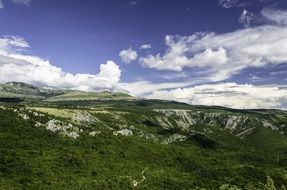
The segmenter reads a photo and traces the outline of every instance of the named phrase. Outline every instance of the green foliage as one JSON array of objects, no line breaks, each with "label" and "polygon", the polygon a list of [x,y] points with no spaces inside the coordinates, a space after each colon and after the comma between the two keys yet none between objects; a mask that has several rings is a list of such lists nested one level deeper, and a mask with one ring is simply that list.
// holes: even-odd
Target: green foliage
[{"label": "green foliage", "polygon": [[[0,189],[33,189],[66,190],[119,189],[234,189],[284,189],[287,185],[287,174],[285,161],[287,160],[287,137],[281,134],[287,121],[287,113],[276,110],[233,110],[219,107],[191,106],[174,102],[163,102],[155,100],[114,100],[125,95],[121,94],[116,95],[108,94],[115,99],[101,100],[55,101],[51,102],[42,101],[26,102],[21,105],[13,104],[5,104],[8,109],[0,109]],[[98,120],[89,126],[80,126],[73,123],[84,131],[77,140],[50,131],[42,127],[35,127],[36,121],[43,124],[52,119],[56,119],[62,122],[73,122],[69,119],[75,110],[86,111]],[[242,139],[223,127],[223,121],[229,114],[249,116],[253,118],[267,119],[272,123],[283,127],[276,131],[261,126],[256,122],[249,122],[254,128],[253,132]],[[160,113],[156,112],[152,109],[172,109],[170,108],[198,111],[202,122],[183,130],[178,121],[179,117],[173,115],[167,118],[171,124],[170,128],[163,127],[157,118],[168,117]],[[179,141],[169,144],[161,144],[162,140],[167,138],[174,134],[186,135],[187,141]],[[201,113],[223,113],[222,119],[218,117],[218,125],[210,125],[210,119]],[[113,136],[113,131],[123,129],[121,128],[133,129],[134,136]],[[149,134],[157,137],[158,141],[142,138],[140,134]],[[35,116],[30,111],[37,106],[43,115]],[[23,119],[14,109],[20,110],[30,118]],[[94,136],[89,135],[89,131],[100,131],[101,133]],[[79,94],[70,93],[68,94],[79,98]],[[30,109],[25,109],[25,104],[29,105]],[[241,126],[244,130],[247,126]],[[66,97],[62,95],[59,99]],[[136,187],[134,182],[138,182]]]},{"label": "green foliage", "polygon": [[274,182],[270,176],[267,176],[267,181],[265,185],[264,184],[264,189],[267,190],[276,190],[275,185],[274,187]]}]

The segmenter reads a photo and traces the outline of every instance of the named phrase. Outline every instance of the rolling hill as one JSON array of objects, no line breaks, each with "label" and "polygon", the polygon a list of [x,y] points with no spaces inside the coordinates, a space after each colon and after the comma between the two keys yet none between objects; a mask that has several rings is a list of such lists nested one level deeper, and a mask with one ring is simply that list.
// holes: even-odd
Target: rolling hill
[{"label": "rolling hill", "polygon": [[287,189],[287,112],[280,110],[238,110],[215,106],[211,107],[191,105],[170,101],[139,99],[123,93],[99,92],[87,92],[64,90],[55,90],[41,89],[27,84],[14,82],[0,85],[0,189],[133,189]]}]

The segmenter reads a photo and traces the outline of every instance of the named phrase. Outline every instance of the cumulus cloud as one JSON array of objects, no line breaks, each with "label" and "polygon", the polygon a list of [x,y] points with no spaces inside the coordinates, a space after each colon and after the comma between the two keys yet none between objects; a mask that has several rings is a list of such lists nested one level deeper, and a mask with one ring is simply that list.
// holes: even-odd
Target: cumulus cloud
[{"label": "cumulus cloud", "polygon": [[182,71],[184,67],[204,67],[210,64],[221,65],[226,63],[227,59],[226,53],[225,49],[221,47],[217,47],[216,49],[212,49],[208,48],[201,52],[199,52],[192,57],[189,56],[191,52],[190,47],[194,41],[198,38],[198,34],[184,37],[176,36],[172,36],[170,35],[166,36],[165,41],[168,48],[164,55],[157,54],[156,56],[150,55],[140,58],[140,63],[144,66],[151,68],[155,68],[161,70],[167,70]]},{"label": "cumulus cloud", "polygon": [[29,43],[19,36],[6,36],[0,39],[0,82],[18,81],[36,85],[36,86],[57,88],[74,89],[86,91],[101,91],[103,90],[127,92],[139,96],[143,96],[150,93],[155,90],[170,89],[170,88],[185,87],[193,83],[160,83],[156,84],[148,81],[135,82],[129,83],[123,83],[120,81],[121,75],[121,71],[118,65],[112,61],[108,61],[105,63],[100,65],[100,69],[99,73],[93,75],[91,74],[73,74],[65,72],[59,67],[54,66],[49,61],[33,55],[24,55],[21,49],[30,47]]},{"label": "cumulus cloud", "polygon": [[135,61],[138,57],[138,55],[136,51],[135,51],[131,48],[130,48],[126,50],[122,50],[119,54],[120,57],[123,62],[128,64],[132,62],[133,61]]},{"label": "cumulus cloud", "polygon": [[268,8],[264,8],[261,12],[262,16],[268,20],[275,23],[279,25],[287,25],[287,13],[286,11],[270,9]]},{"label": "cumulus cloud", "polygon": [[189,88],[179,88],[171,90],[162,90],[154,91],[151,95],[147,96],[150,98],[170,100],[174,100],[196,105],[207,105],[214,106],[214,105],[227,107],[234,108],[242,109],[277,108],[287,109],[286,105],[287,97],[287,89],[274,86],[258,86],[246,84],[242,85],[234,83],[222,83],[220,84],[201,85]]},{"label": "cumulus cloud", "polygon": [[192,68],[201,68],[205,70],[205,74],[201,74],[201,78],[212,81],[221,81],[229,78],[235,74],[248,67],[262,67],[268,64],[281,64],[287,62],[287,27],[283,26],[265,25],[256,27],[239,30],[229,33],[218,34],[212,33],[197,33],[190,36],[166,36],[165,42],[168,48],[163,55],[159,54],[155,55],[149,55],[140,58],[140,62],[143,66],[160,70],[182,71],[185,67]]},{"label": "cumulus cloud", "polygon": [[[26,48],[30,46],[23,38],[10,36],[8,37],[0,38],[0,82],[18,81],[33,84],[38,86],[47,87],[73,89],[88,91],[99,91],[106,90],[127,92],[137,96],[160,99],[173,100],[185,102],[190,104],[217,105],[235,108],[279,108],[286,109],[287,95],[287,87],[271,86],[265,86],[243,85],[232,83],[209,84],[193,86],[203,82],[203,80],[195,80],[191,82],[155,83],[147,81],[143,81],[128,83],[123,83],[120,81],[121,71],[118,65],[112,61],[108,61],[100,66],[100,71],[96,74],[73,74],[65,72],[60,68],[52,65],[49,61],[33,55],[25,55],[17,48]],[[208,60],[203,63],[198,61],[199,64],[204,64],[209,61],[206,57],[213,57],[213,51],[205,51],[199,55],[196,59],[203,60],[203,57]],[[220,39],[215,40],[220,44]],[[219,48],[219,51],[224,51]]]},{"label": "cumulus cloud", "polygon": [[245,27],[249,27],[254,16],[254,14],[246,10],[243,10],[243,11],[239,19],[239,23],[243,24],[244,26]]},{"label": "cumulus cloud", "polygon": [[108,61],[104,64],[100,64],[100,73],[92,75],[90,74],[75,74],[75,75],[65,72],[60,68],[52,65],[49,61],[36,56],[28,55],[24,55],[19,52],[18,48],[25,48],[30,46],[23,38],[10,36],[8,37],[0,38],[0,82],[17,81],[33,84],[40,86],[44,86],[58,88],[62,88],[84,90],[88,91],[109,90],[113,91],[115,90],[119,90],[117,84],[120,81],[121,73],[119,66],[112,61]]},{"label": "cumulus cloud", "polygon": [[151,49],[153,47],[149,44],[144,44],[139,48],[142,49]]}]

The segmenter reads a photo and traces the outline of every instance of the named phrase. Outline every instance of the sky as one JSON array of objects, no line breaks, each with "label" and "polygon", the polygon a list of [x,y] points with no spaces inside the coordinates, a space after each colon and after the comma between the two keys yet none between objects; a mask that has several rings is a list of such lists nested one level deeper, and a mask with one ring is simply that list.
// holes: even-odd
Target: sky
[{"label": "sky", "polygon": [[281,0],[0,0],[0,83],[16,81],[29,83],[41,87],[90,91],[97,91],[108,90],[114,92],[125,92],[138,97],[182,101],[190,104],[215,105],[243,109],[272,108],[281,109],[287,109],[287,0]]}]

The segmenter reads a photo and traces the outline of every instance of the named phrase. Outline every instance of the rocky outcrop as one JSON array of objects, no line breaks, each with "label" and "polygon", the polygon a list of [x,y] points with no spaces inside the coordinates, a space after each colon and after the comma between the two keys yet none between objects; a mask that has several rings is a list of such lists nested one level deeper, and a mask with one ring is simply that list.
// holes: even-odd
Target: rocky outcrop
[{"label": "rocky outcrop", "polygon": [[187,140],[187,137],[183,135],[179,134],[174,134],[170,136],[161,143],[164,144],[169,144],[179,141],[179,142]]},{"label": "rocky outcrop", "polygon": [[[264,120],[262,121],[257,118],[248,115],[236,114],[224,112],[206,112],[189,110],[173,109],[155,109],[153,110],[159,113],[161,113],[165,116],[157,116],[157,120],[163,128],[169,127],[170,128],[175,127],[179,128],[183,131],[189,130],[194,126],[216,126],[221,128],[230,130],[231,132],[240,136],[248,135],[253,131],[255,126],[262,126],[271,128],[273,131],[277,128],[270,123]],[[177,126],[170,126],[172,125],[170,120],[173,120]],[[161,119],[165,117],[165,119]]]},{"label": "rocky outcrop", "polygon": [[72,115],[71,120],[71,121],[79,124],[85,125],[89,125],[95,122],[96,121],[94,117],[92,116],[91,115],[91,114],[85,111],[77,111]]},{"label": "rocky outcrop", "polygon": [[102,133],[99,131],[93,131],[89,132],[89,135],[92,136],[97,136],[95,135]]},{"label": "rocky outcrop", "polygon": [[80,136],[79,132],[80,133],[84,131],[82,130],[77,127],[70,124],[67,125],[58,120],[53,119],[53,120],[48,121],[45,125],[45,128],[53,132],[58,132],[63,135],[68,137],[76,139]]},{"label": "rocky outcrop", "polygon": [[133,134],[133,132],[129,129],[124,129],[117,131],[113,132],[113,135],[119,136],[117,135],[128,136],[132,136]]},{"label": "rocky outcrop", "polygon": [[18,113],[18,116],[22,117],[24,120],[28,120],[30,117],[27,115],[23,113]]},{"label": "rocky outcrop", "polygon": [[159,138],[155,135],[150,133],[145,133],[147,132],[140,131],[138,134],[139,137],[143,138],[147,141],[159,142]]}]

